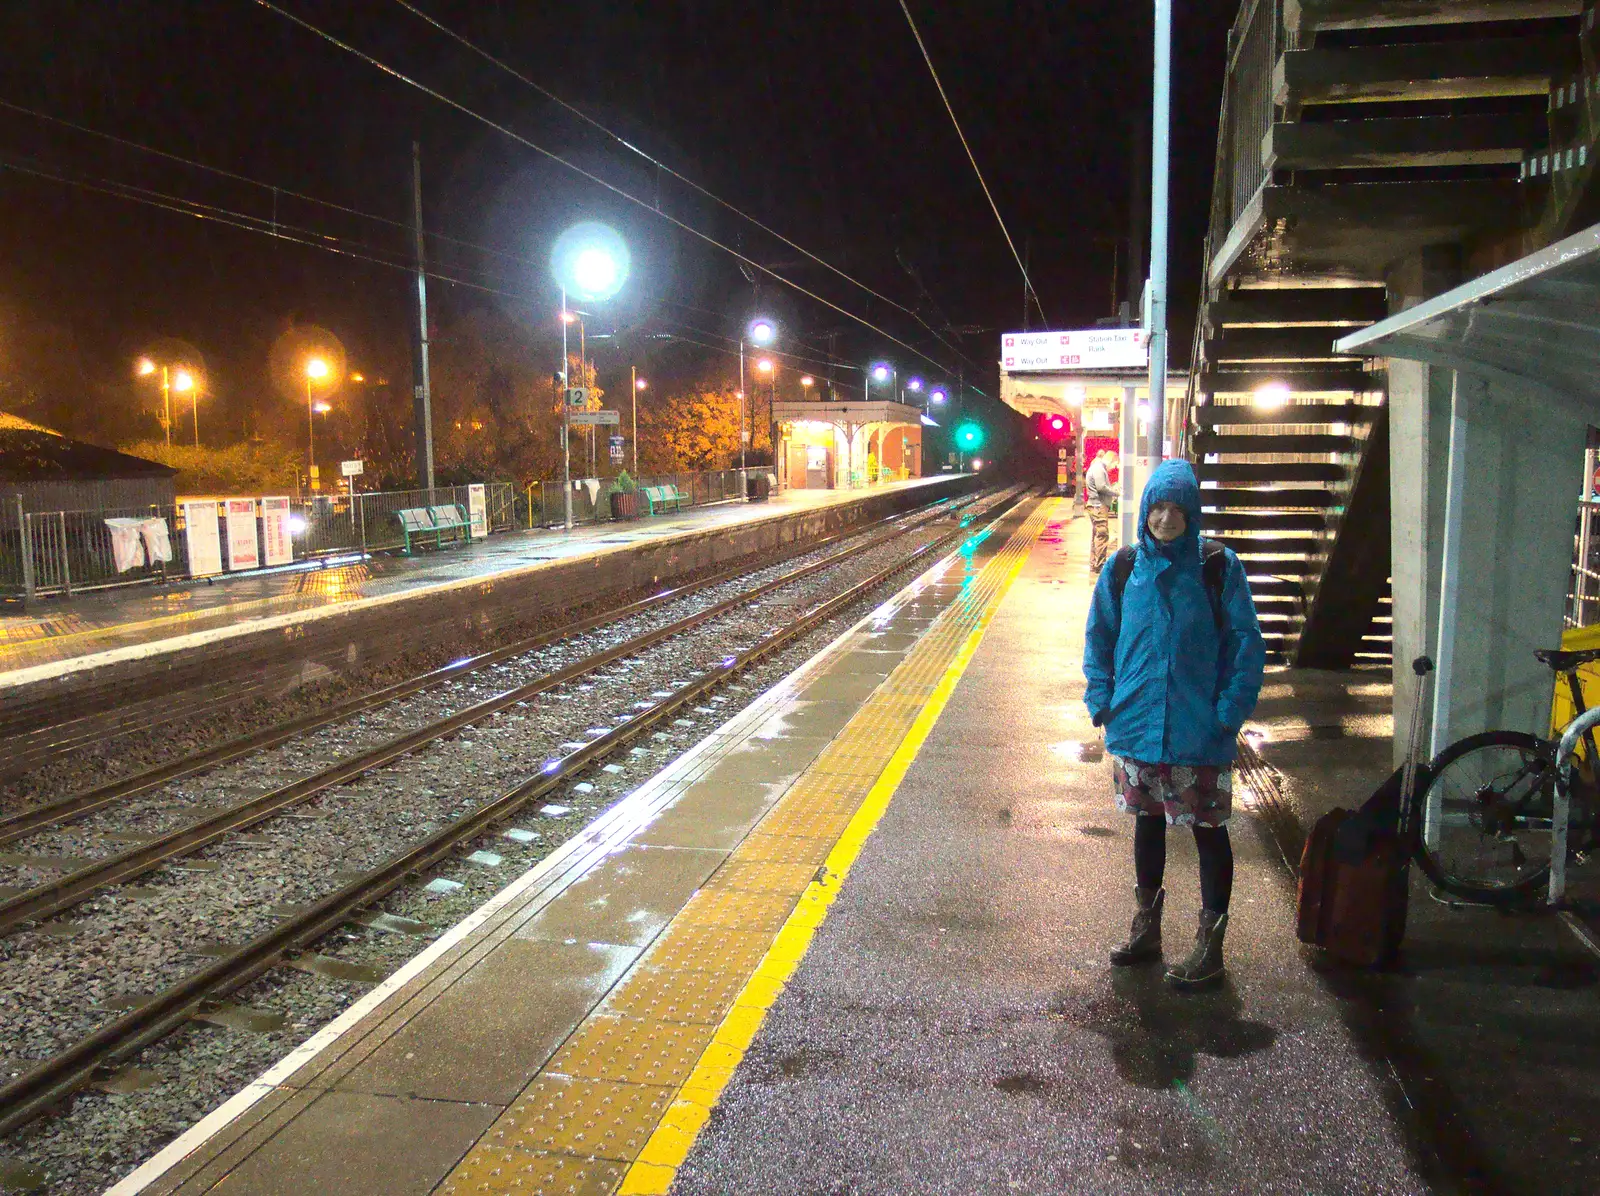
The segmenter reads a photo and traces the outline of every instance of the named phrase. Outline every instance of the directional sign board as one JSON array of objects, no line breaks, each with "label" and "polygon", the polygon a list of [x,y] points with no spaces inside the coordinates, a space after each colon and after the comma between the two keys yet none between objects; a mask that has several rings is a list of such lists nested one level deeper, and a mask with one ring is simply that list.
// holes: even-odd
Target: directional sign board
[{"label": "directional sign board", "polygon": [[620,425],[620,413],[615,410],[602,410],[600,411],[571,412],[569,416],[570,423],[577,425]]}]

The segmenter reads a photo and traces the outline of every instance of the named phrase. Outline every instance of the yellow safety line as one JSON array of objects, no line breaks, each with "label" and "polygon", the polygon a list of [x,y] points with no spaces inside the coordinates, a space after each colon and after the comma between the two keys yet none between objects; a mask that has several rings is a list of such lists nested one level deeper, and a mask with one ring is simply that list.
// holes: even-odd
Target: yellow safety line
[{"label": "yellow safety line", "polygon": [[[618,1196],[664,1196],[771,1007],[800,963],[844,881],[934,726],[974,655],[1002,600],[1029,558],[1036,532],[1000,581],[974,626],[827,858],[820,878],[810,883],[749,980],[618,1189]],[[1053,512],[1059,501],[1041,504],[1041,512]]]}]

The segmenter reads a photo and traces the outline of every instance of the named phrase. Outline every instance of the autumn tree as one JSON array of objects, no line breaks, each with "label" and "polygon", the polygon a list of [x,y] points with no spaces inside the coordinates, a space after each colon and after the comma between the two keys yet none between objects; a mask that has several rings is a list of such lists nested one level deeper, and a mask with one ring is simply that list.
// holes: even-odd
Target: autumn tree
[{"label": "autumn tree", "polygon": [[[734,387],[722,386],[659,394],[640,403],[639,455],[642,473],[725,469],[737,466],[740,452],[740,399]],[[746,426],[752,433],[751,449],[770,449],[770,438],[767,428],[746,414]]]}]

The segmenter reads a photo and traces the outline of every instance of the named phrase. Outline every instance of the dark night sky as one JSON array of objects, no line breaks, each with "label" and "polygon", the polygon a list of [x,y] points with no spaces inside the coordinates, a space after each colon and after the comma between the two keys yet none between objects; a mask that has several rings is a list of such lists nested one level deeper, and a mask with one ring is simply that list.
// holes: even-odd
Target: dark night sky
[{"label": "dark night sky", "polygon": [[[440,324],[484,302],[550,327],[556,362],[555,287],[544,264],[555,232],[585,215],[615,223],[635,251],[633,279],[593,326],[683,331],[681,322],[733,336],[754,304],[778,313],[791,337],[820,345],[834,328],[841,357],[912,356],[816,303],[766,281],[757,299],[730,259],[497,133],[381,73],[249,0],[11,0],[0,9],[0,99],[400,221],[409,217],[410,140],[422,141],[429,230],[492,246],[524,262],[435,245],[438,268],[494,282],[517,300],[435,285]],[[944,112],[897,2],[737,5],[699,1],[557,5],[497,0],[429,0],[420,7],[739,207],[929,320],[989,329],[964,343],[992,395],[996,332],[1021,324],[1021,279]],[[88,386],[122,384],[130,358],[158,337],[176,336],[202,349],[221,408],[242,431],[249,396],[265,384],[267,346],[293,320],[326,326],[346,342],[352,365],[408,379],[408,280],[399,272],[6,171],[0,172],[0,371],[19,324],[55,328]],[[1052,326],[1079,326],[1111,313],[1113,243],[1129,229],[1130,151],[1149,106],[1149,7],[1125,0],[918,1],[912,8],[1013,235],[1031,244],[1031,272]],[[282,6],[636,194],[655,197],[653,170],[388,0],[280,0]],[[1173,255],[1175,356],[1186,356],[1209,186],[1223,50],[1233,0],[1179,0],[1177,15]],[[51,171],[137,184],[264,217],[273,214],[273,194],[115,147],[0,108],[0,154]],[[955,360],[909,317],[869,297],[669,179],[660,181],[663,208],[944,361]],[[278,197],[277,217],[391,256],[404,250],[404,231]],[[603,372],[626,366],[625,350],[598,355]]]}]

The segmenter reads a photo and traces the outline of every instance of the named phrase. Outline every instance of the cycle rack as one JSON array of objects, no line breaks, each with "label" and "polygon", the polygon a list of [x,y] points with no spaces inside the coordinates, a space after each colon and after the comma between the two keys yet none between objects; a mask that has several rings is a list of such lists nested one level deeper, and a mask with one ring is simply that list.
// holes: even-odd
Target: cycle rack
[{"label": "cycle rack", "polygon": [[1570,760],[1581,736],[1600,724],[1600,706],[1585,712],[1572,721],[1564,730],[1557,750],[1558,772],[1552,807],[1552,840],[1548,901],[1553,906],[1559,905],[1563,898],[1566,884],[1566,867],[1572,766]]}]

